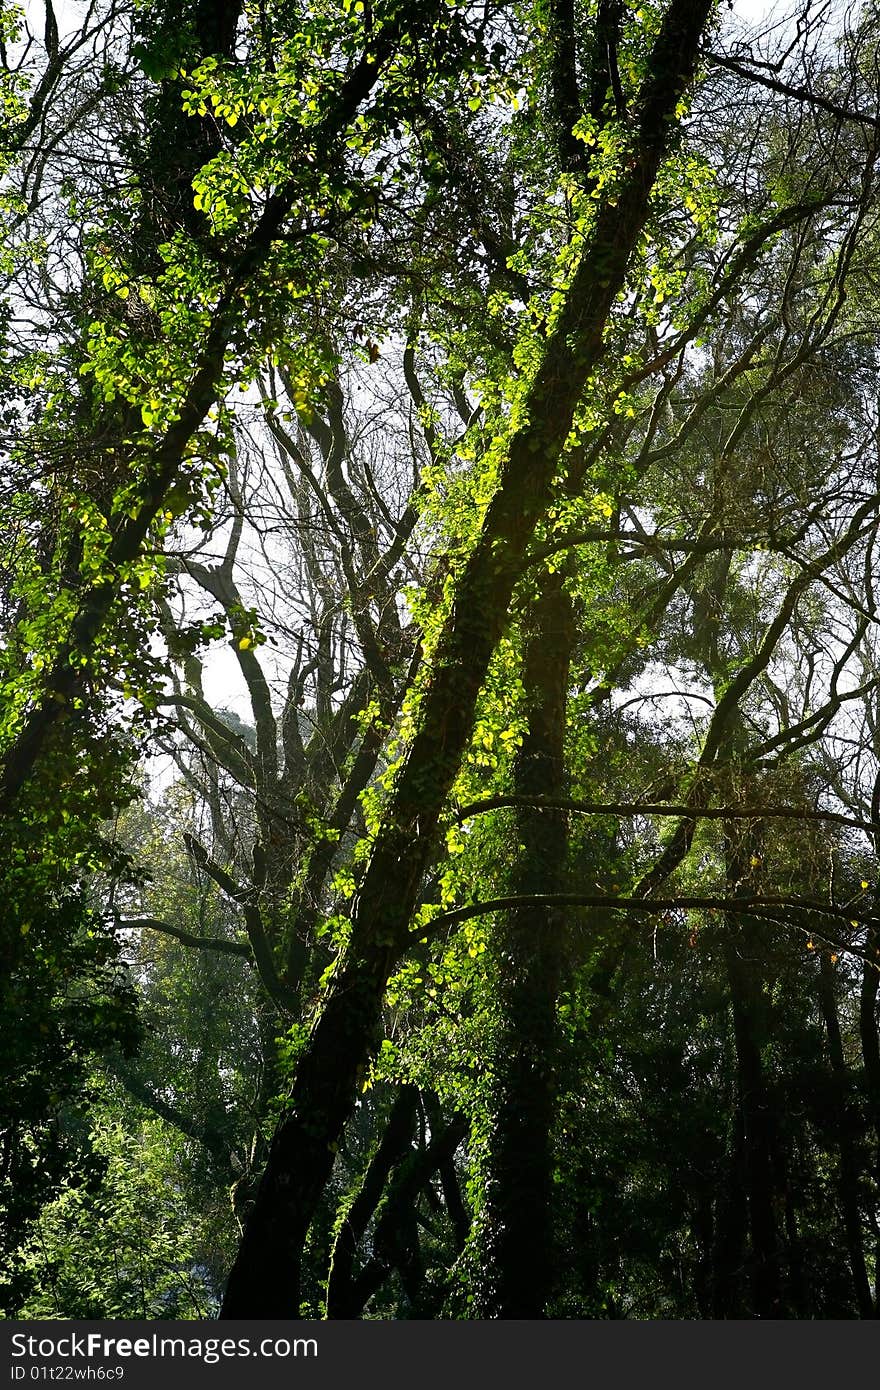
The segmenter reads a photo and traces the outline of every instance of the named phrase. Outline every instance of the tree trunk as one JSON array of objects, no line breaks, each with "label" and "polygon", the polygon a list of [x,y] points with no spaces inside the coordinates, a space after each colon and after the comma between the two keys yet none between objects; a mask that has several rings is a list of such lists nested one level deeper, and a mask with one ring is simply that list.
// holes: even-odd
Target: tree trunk
[{"label": "tree trunk", "polygon": [[419,1091],[415,1086],[407,1085],[401,1088],[389,1114],[384,1134],[370,1161],[359,1191],[339,1226],[333,1249],[327,1293],[327,1319],[350,1319],[358,1317],[362,1311],[364,1300],[360,1292],[355,1272],[356,1252],[372,1217],[380,1202],[391,1172],[410,1150]]},{"label": "tree trunk", "polygon": [[[565,951],[565,911],[524,906],[508,914],[496,929],[492,951],[500,1019],[496,1105],[488,1166],[486,1229],[485,1281],[478,1300],[484,1317],[519,1319],[544,1318],[553,1284],[553,1127],[556,1114],[558,1037],[556,1008]],[[542,587],[529,615],[523,669],[528,728],[515,766],[516,795],[559,799],[565,795],[565,735],[569,665],[575,634],[571,604],[558,572],[542,576]],[[515,894],[555,893],[564,890],[568,837],[565,813],[524,807],[516,814],[517,857],[510,889]]]},{"label": "tree trunk", "polygon": [[281,1317],[295,1315],[299,1302],[301,1252],[307,1230],[332,1168],[336,1149],[377,1034],[386,981],[409,945],[409,926],[431,855],[438,821],[470,736],[476,701],[505,622],[512,591],[525,569],[528,544],[551,499],[554,476],[586,381],[602,355],[605,325],[647,215],[649,194],[675,122],[676,107],[694,69],[699,42],[712,8],[710,0],[672,0],[650,57],[629,161],[612,198],[604,200],[524,403],[523,425],[513,437],[481,534],[457,586],[452,609],[433,655],[417,730],[379,830],[353,914],[350,942],[297,1069],[289,1111],[276,1131],[261,1188],[229,1280],[221,1317]]}]

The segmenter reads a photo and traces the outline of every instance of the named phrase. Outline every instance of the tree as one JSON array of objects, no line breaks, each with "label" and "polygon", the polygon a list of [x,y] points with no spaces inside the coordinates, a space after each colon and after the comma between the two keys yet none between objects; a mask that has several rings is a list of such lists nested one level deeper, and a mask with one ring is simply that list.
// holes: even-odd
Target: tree
[{"label": "tree", "polygon": [[[351,941],[338,970],[338,984],[325,1003],[297,1071],[290,1114],[279,1128],[224,1302],[224,1316],[243,1315],[249,1309],[288,1311],[296,1303],[298,1255],[316,1202],[332,1166],[332,1150],[353,1103],[356,1082],[374,1036],[381,996],[393,966],[408,944],[411,917],[436,826],[467,741],[477,695],[502,628],[513,587],[521,573],[530,535],[549,502],[553,476],[586,381],[600,355],[605,320],[647,213],[648,196],[665,149],[668,125],[695,65],[698,40],[708,19],[708,6],[672,5],[664,18],[637,102],[638,137],[615,200],[600,205],[555,323],[549,328],[546,349],[521,406],[526,424],[513,434],[479,540],[456,586],[452,609],[432,655],[434,669],[420,708],[418,726],[373,847],[353,920]],[[387,890],[395,882],[393,901]]]},{"label": "tree", "polygon": [[[99,958],[119,1002],[137,996],[142,1039],[116,1014],[98,1064],[78,1035],[65,1051],[83,1108],[58,1113],[59,1132],[98,1166],[36,1187],[16,1235],[19,1271],[59,1290],[63,1261],[36,1258],[27,1223],[52,1247],[57,1216],[103,1202],[134,1129],[174,1146],[187,1175],[175,1221],[205,1275],[195,1302],[216,1299],[221,1250],[241,1231],[222,1316],[872,1316],[876,1309],[876,781],[874,616],[876,84],[868,13],[823,23],[809,8],[791,34],[739,37],[696,0],[626,10],[615,4],[327,4],[166,7],[140,16],[134,49],[107,10],[114,77],[80,116],[118,171],[68,195],[50,151],[39,175],[46,235],[76,248],[65,283],[43,274],[60,312],[57,348],[19,350],[9,380],[33,380],[45,397],[28,417],[12,391],[4,689],[10,940],[36,1025],[60,1011],[45,942],[76,993]],[[94,1268],[93,1296],[65,1269],[63,1307],[170,1308],[189,1275],[159,1252],[141,1283]],[[39,899],[48,911],[35,953],[18,918]],[[158,788],[132,809],[138,753]],[[48,1307],[45,1290],[20,1283],[9,1306]],[[94,1065],[115,1080],[86,1089]]]}]

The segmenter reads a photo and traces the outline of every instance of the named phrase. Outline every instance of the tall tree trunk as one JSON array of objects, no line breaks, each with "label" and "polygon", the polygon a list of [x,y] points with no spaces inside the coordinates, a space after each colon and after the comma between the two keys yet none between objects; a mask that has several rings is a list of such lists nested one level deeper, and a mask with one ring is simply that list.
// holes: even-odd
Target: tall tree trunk
[{"label": "tall tree trunk", "polygon": [[[495,931],[492,954],[500,1018],[496,1107],[489,1155],[486,1221],[485,1281],[478,1300],[483,1317],[529,1319],[544,1318],[553,1284],[553,1127],[556,1114],[558,1034],[556,1008],[565,951],[565,912],[525,906],[509,913]],[[571,603],[558,572],[543,576],[541,590],[529,614],[522,670],[529,725],[514,769],[517,795],[558,799],[565,795],[565,739],[568,675],[575,633]],[[510,890],[516,894],[555,893],[564,889],[568,837],[565,813],[524,807],[516,813],[517,857]]]},{"label": "tall tree trunk", "polygon": [[276,1130],[261,1188],[230,1277],[221,1317],[290,1316],[298,1309],[302,1244],[332,1168],[340,1137],[353,1105],[358,1081],[376,1041],[385,986],[394,967],[410,945],[410,919],[419,898],[440,816],[470,736],[476,701],[505,622],[512,592],[526,565],[528,544],[550,501],[555,474],[584,385],[602,355],[605,325],[647,215],[649,195],[674,125],[677,105],[694,69],[700,39],[713,8],[711,0],[671,0],[649,59],[628,161],[612,198],[600,202],[592,231],[524,402],[523,425],[513,437],[478,541],[457,584],[453,606],[434,654],[416,732],[381,824],[352,916],[351,939],[297,1069],[289,1111]]}]

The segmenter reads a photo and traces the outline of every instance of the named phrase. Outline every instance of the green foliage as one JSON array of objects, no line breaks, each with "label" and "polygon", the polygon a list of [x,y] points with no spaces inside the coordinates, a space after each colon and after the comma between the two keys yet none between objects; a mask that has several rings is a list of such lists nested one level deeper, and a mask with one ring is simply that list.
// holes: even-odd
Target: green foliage
[{"label": "green foliage", "polygon": [[[412,1121],[362,1223],[354,1263],[367,1316],[474,1316],[498,1281],[494,1166],[504,1138],[503,1097],[551,1095],[545,1125],[556,1280],[537,1317],[760,1317],[755,1172],[763,1158],[786,1312],[848,1318],[856,1307],[853,1247],[876,1231],[877,1101],[870,1076],[871,889],[877,848],[854,841],[876,813],[874,593],[877,190],[860,123],[835,116],[838,87],[876,109],[861,30],[822,56],[828,97],[800,104],[793,57],[791,107],[714,66],[674,113],[682,129],[653,183],[644,223],[562,448],[529,455],[554,481],[469,723],[465,749],[439,827],[387,824],[474,556],[526,429],[555,423],[528,419],[584,256],[623,195],[640,153],[639,96],[668,4],[596,5],[559,5],[275,0],[243,8],[170,0],[135,7],[134,34],[112,28],[115,58],[83,106],[7,65],[0,70],[2,273],[9,281],[0,372],[0,757],[27,772],[0,824],[4,1310],[23,1317],[197,1317],[213,1313],[291,1085],[311,1067],[320,1012],[350,959],[362,968],[352,991],[383,1002],[357,1070],[358,1102],[344,1134],[318,1138],[338,1158],[305,1244],[304,1308],[324,1314],[330,1257],[363,1193],[401,1087],[416,1087]],[[542,714],[529,673],[536,611],[552,579],[572,607],[571,643],[557,652],[564,764],[527,783]],[[373,892],[392,909],[426,843],[406,951],[391,934],[367,944],[352,929],[374,846],[397,835],[393,874]],[[515,940],[510,910],[437,923],[444,912],[492,900],[524,883],[578,900],[531,918],[540,940]],[[60,179],[43,201],[28,181],[77,123],[101,146],[101,178]],[[546,886],[536,845],[547,808],[498,804],[526,786],[552,786],[566,847]],[[524,1085],[518,1047],[537,1018],[548,1049]],[[139,757],[161,752],[160,792],[142,798],[133,773]],[[242,683],[212,710],[217,643]],[[463,1114],[468,1138],[431,1168],[430,1145]],[[736,905],[746,892],[813,901],[755,915]],[[839,832],[810,818],[816,807],[848,808],[862,824]],[[760,1093],[776,1120],[760,1154],[749,1097]],[[621,913],[614,899],[650,892],[673,905]],[[3,7],[0,38],[20,45],[20,12]],[[582,327],[573,324],[561,361],[575,374]],[[53,308],[30,330],[35,283]],[[437,785],[430,753],[414,798]],[[747,804],[755,817],[697,814]],[[843,1059],[831,1056],[835,1009]]]},{"label": "green foliage", "polygon": [[[0,1128],[4,1135],[4,1162],[0,1204],[3,1220],[3,1259],[0,1286],[4,1308],[13,1316],[30,1282],[22,1247],[42,1207],[65,1184],[76,1186],[92,1181],[100,1160],[87,1134],[87,1111],[92,1099],[87,1082],[89,1061],[106,1049],[121,1048],[130,1054],[138,1039],[133,986],[121,962],[119,940],[87,906],[81,891],[70,888],[68,863],[54,869],[60,884],[51,888],[52,866],[17,863],[5,877],[2,934],[3,979],[0,1008],[4,1084]],[[22,853],[20,841],[12,855]]]},{"label": "green foliage", "polygon": [[199,1319],[212,1315],[218,1262],[222,1264],[225,1251],[211,1248],[210,1218],[192,1213],[192,1190],[188,1180],[188,1156],[175,1132],[152,1116],[123,1103],[113,1089],[103,1084],[95,1092],[90,1147],[100,1166],[89,1181],[68,1186],[42,1210],[34,1234],[20,1257],[33,1291],[17,1311],[18,1317],[42,1319],[151,1318]]}]

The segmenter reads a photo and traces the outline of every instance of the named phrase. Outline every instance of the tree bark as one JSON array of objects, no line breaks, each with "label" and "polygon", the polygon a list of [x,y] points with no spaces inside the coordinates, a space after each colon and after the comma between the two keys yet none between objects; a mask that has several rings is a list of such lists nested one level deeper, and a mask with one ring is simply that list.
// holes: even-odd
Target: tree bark
[{"label": "tree bark", "polygon": [[[503,917],[495,931],[492,954],[501,1017],[498,1042],[496,1106],[490,1144],[485,1220],[484,1284],[478,1299],[482,1316],[505,1319],[544,1318],[553,1283],[553,1129],[556,1112],[558,1034],[556,1010],[565,952],[565,910],[524,905]],[[571,604],[560,571],[542,576],[540,591],[529,616],[522,670],[529,725],[515,766],[515,790],[519,796],[559,798],[565,795],[565,735],[569,666],[575,634]],[[512,892],[526,894],[559,892],[564,886],[568,841],[566,813],[521,805],[516,816],[516,862],[512,876]]]}]

